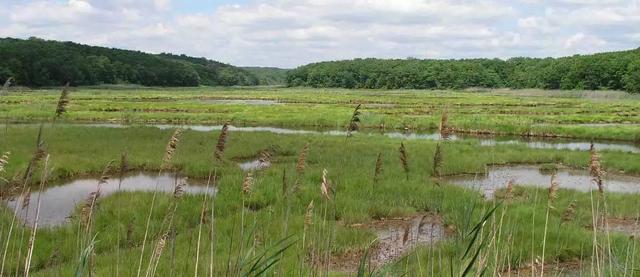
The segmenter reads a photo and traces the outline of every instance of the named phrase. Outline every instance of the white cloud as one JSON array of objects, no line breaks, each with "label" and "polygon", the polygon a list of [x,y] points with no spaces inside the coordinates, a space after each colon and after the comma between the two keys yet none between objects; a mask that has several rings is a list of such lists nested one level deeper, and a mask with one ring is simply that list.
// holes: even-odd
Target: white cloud
[{"label": "white cloud", "polygon": [[640,45],[640,0],[522,0],[518,1],[496,0],[465,1],[461,0],[254,0],[245,4],[225,5],[212,9],[203,6],[201,10],[207,12],[180,12],[178,8],[183,2],[166,0],[71,0],[64,2],[53,0],[19,1],[11,0],[11,13],[0,11],[0,36],[28,37],[33,36],[154,52],[173,52],[206,57],[239,65],[266,65],[290,67],[314,61],[369,57],[403,58],[409,56],[421,58],[508,57],[517,56],[554,56],[610,50],[636,48]]},{"label": "white cloud", "polygon": [[565,40],[564,47],[565,49],[570,50],[576,52],[591,52],[595,50],[593,49],[598,49],[606,44],[607,42],[595,36],[591,35],[586,35],[583,33],[576,33]]}]

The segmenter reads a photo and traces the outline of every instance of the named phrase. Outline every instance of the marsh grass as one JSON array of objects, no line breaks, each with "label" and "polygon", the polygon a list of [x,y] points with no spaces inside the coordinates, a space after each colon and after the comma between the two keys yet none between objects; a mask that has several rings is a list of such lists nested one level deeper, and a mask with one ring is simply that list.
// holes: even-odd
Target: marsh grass
[{"label": "marsh grass", "polygon": [[[618,92],[592,92],[587,95],[577,91],[535,91],[536,97],[529,97],[526,91],[514,90],[491,93],[477,93],[454,91],[380,90],[303,89],[299,88],[243,88],[231,89],[203,87],[199,88],[158,88],[114,90],[106,89],[74,88],[73,93],[73,107],[65,115],[65,120],[83,122],[110,122],[117,118],[126,123],[163,123],[175,122],[197,124],[222,124],[226,122],[236,125],[295,127],[325,127],[344,130],[354,110],[353,102],[362,103],[366,108],[366,116],[361,117],[360,129],[378,128],[382,122],[388,130],[400,130],[406,126],[416,130],[437,130],[441,121],[440,110],[446,107],[449,114],[449,126],[461,131],[519,135],[525,133],[542,136],[546,135],[576,137],[590,139],[638,140],[640,131],[638,111],[640,97]],[[51,119],[51,111],[55,110],[61,91],[53,90],[27,90],[18,94],[10,94],[0,102],[0,120],[12,122],[29,122]],[[252,106],[250,110],[242,105],[213,104],[201,102],[200,98],[233,99],[258,99],[279,101],[284,105],[266,106]],[[370,107],[368,103],[383,104],[387,107]]]},{"label": "marsh grass", "polygon": [[[547,197],[535,196],[549,194],[540,189],[510,186],[508,201],[494,209],[495,203],[482,200],[477,192],[449,185],[430,186],[430,170],[412,172],[414,178],[406,179],[406,172],[387,170],[379,177],[375,194],[363,193],[371,183],[371,170],[377,151],[385,156],[398,154],[397,142],[387,138],[354,136],[346,147],[343,138],[321,138],[309,135],[281,136],[266,133],[252,134],[229,133],[230,144],[225,148],[225,157],[251,156],[272,145],[279,145],[281,149],[271,168],[261,171],[250,188],[251,195],[243,194],[245,174],[231,163],[214,163],[221,176],[214,210],[212,197],[207,204],[207,218],[215,217],[216,226],[206,228],[213,220],[202,224],[203,195],[184,194],[177,207],[172,206],[174,197],[140,192],[121,192],[99,200],[100,206],[93,218],[94,235],[82,250],[74,246],[78,230],[70,226],[38,231],[38,239],[33,248],[33,275],[72,275],[84,262],[96,276],[113,275],[115,261],[137,261],[144,240],[150,244],[144,264],[149,276],[173,272],[182,276],[208,273],[236,275],[248,272],[263,253],[279,264],[265,270],[286,275],[298,273],[335,274],[327,261],[349,251],[364,251],[375,238],[375,234],[366,230],[350,228],[349,224],[367,222],[371,219],[406,216],[425,211],[441,213],[445,226],[451,226],[448,239],[429,247],[420,247],[399,264],[388,264],[383,269],[391,275],[418,272],[440,274],[480,274],[520,268],[532,262],[528,252],[534,253],[534,259],[544,251],[544,260],[550,262],[574,258],[584,259],[587,267],[591,266],[590,258],[595,256],[592,246],[592,231],[583,227],[592,222],[592,212],[587,209],[575,209],[573,220],[562,223],[561,213],[551,208],[547,217]],[[113,155],[113,149],[128,149],[129,167],[159,170],[165,166],[162,150],[171,132],[147,128],[87,131],[78,127],[47,131],[47,145],[55,168],[51,173],[51,180],[83,173],[100,173]],[[513,162],[541,163],[560,162],[567,165],[584,166],[590,159],[589,153],[544,150],[522,153],[523,148],[507,145],[494,148],[479,148],[472,142],[446,144],[447,162],[442,164],[445,173],[480,172],[485,164]],[[171,168],[181,168],[186,176],[207,178],[211,171],[212,133],[183,132],[178,150],[172,153]],[[22,166],[28,166],[38,128],[11,128],[7,141],[14,153],[5,174],[12,175]],[[634,241],[623,235],[611,233],[609,244],[605,234],[597,230],[599,248],[615,255],[617,260],[631,268],[637,258]],[[618,217],[637,216],[637,209],[632,196],[607,193],[607,212]],[[433,160],[427,157],[437,149],[437,142],[411,142],[412,168],[433,168]],[[640,169],[632,163],[634,155],[602,152],[599,157],[601,166],[639,173]],[[573,203],[578,207],[588,207],[592,201],[590,194],[558,189],[553,207],[566,207]],[[291,207],[288,234],[304,237],[299,243],[280,252],[289,243],[281,243],[286,208]],[[282,185],[285,170],[296,173],[301,188],[290,197],[283,197],[283,191],[292,191],[291,187]],[[119,245],[119,227],[113,222],[134,223],[124,235],[129,243]],[[119,271],[121,275],[136,275],[138,263],[122,262]],[[3,239],[7,237],[11,214],[4,212],[0,214]],[[398,168],[398,160],[381,159],[382,168]],[[57,262],[45,267],[55,248],[60,248]],[[177,232],[168,232],[167,211],[174,211],[172,228]],[[602,269],[618,273],[608,258]],[[297,174],[299,157],[304,156],[303,173]],[[10,251],[8,268],[14,269],[14,251]],[[12,236],[9,249],[20,241],[19,236]],[[307,215],[312,200],[315,206],[310,221]],[[196,251],[201,252],[197,268],[193,263]],[[197,247],[197,236],[200,229],[202,233],[199,251]],[[136,207],[149,207],[155,202],[154,212]],[[231,268],[227,271],[227,255],[231,261]],[[210,246],[208,257],[202,245]],[[144,221],[150,214],[148,229]]]}]

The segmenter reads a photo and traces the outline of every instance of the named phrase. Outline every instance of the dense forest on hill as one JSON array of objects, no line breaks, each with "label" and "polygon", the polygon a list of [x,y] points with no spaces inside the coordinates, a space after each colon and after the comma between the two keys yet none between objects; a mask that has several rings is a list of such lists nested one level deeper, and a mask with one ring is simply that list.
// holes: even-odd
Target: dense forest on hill
[{"label": "dense forest on hill", "polygon": [[631,92],[640,93],[640,48],[635,50],[555,58],[513,58],[508,60],[488,59],[443,60],[395,59],[361,59],[312,63],[288,72],[287,86],[338,87],[346,88],[427,89],[455,89],[472,87],[503,88],[578,89],[594,90],[602,89],[625,90]]},{"label": "dense forest on hill", "polygon": [[148,86],[194,86],[203,85],[220,86],[243,85],[258,85],[258,78],[247,71],[237,67],[201,58],[194,58],[182,55],[163,54],[157,55],[134,51],[92,46],[68,42],[51,41],[34,38],[26,39],[0,38],[0,80],[5,80],[12,76],[18,85],[39,87],[44,86],[57,86],[69,82],[73,85],[89,85],[122,83],[137,84]]},{"label": "dense forest on hill", "polygon": [[271,67],[241,67],[248,71],[258,78],[258,83],[261,85],[282,85],[286,84],[287,72],[290,70],[281,68]]}]

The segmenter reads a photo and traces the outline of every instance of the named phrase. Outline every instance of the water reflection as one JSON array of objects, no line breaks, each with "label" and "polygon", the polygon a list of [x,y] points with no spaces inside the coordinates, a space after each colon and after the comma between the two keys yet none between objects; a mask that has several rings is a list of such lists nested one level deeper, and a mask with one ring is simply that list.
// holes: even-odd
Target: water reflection
[{"label": "water reflection", "polygon": [[[36,208],[38,195],[40,195],[41,207],[40,205],[39,225],[44,226],[53,226],[65,223],[78,205],[86,200],[90,193],[95,191],[98,183],[98,179],[88,178],[70,181],[58,186],[47,187],[43,192],[32,192],[30,200],[31,202],[27,215],[27,209],[21,209],[22,196],[7,202],[8,206],[15,211],[16,203],[18,203],[18,214],[21,219],[32,223],[35,217]],[[129,175],[124,178],[120,189],[123,191],[152,191],[157,187],[158,191],[172,193],[176,182],[175,177],[167,174],[162,175],[139,173],[133,175]],[[207,192],[214,194],[215,192],[211,187],[208,192],[206,187],[202,182],[180,178],[176,181],[186,184],[184,188],[186,193],[194,194]],[[119,183],[118,179],[111,179],[101,186],[101,198],[118,191],[119,187]]]},{"label": "water reflection", "polygon": [[[510,180],[516,185],[542,187],[547,188],[550,184],[551,176],[550,172],[541,171],[539,167],[526,165],[519,165],[517,166],[497,166],[489,167],[486,174],[452,176],[444,179],[446,182],[476,189],[482,191],[486,198],[492,198],[496,190],[505,187]],[[586,170],[560,169],[556,173],[556,179],[561,189],[569,189],[587,192],[597,188]],[[640,177],[629,176],[616,174],[607,174],[605,181],[605,191],[609,192],[628,193],[640,193]]]}]

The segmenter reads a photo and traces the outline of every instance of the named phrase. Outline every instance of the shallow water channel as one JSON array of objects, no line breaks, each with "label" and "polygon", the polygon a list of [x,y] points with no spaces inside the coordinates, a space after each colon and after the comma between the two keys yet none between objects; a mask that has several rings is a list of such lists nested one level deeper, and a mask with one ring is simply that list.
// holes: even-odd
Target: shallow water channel
[{"label": "shallow water channel", "polygon": [[[40,208],[38,224],[41,226],[54,226],[66,223],[68,217],[72,215],[77,206],[85,201],[92,192],[96,191],[98,183],[98,179],[92,178],[84,178],[65,182],[60,185],[47,187],[41,192],[35,191],[31,193],[29,208],[22,209],[22,197],[17,197],[6,204],[13,210],[18,209],[18,217],[24,221],[32,224],[35,217],[38,197],[40,197],[41,204]],[[158,176],[158,174],[137,173],[124,177],[120,186],[119,180],[116,178],[108,180],[106,184],[101,184],[100,195],[101,198],[117,192],[119,189],[123,191],[152,191],[157,187],[158,191],[169,193],[173,193],[176,181],[175,177],[167,174]],[[203,183],[185,178],[178,178],[177,181],[186,184],[184,188],[185,193],[197,194],[200,193],[216,193],[212,187],[207,190]]]},{"label": "shallow water channel", "polygon": [[[511,145],[521,145],[529,148],[538,149],[550,149],[584,151],[588,151],[590,147],[591,142],[585,140],[561,138],[529,138],[514,136],[491,136],[462,134],[449,136],[448,140],[453,141],[466,140],[470,139],[479,141],[481,146]],[[234,132],[268,132],[278,134],[310,134],[334,136],[347,136],[346,130],[340,129],[295,129],[263,126],[249,127],[229,126],[229,131]],[[437,130],[412,132],[414,131],[400,132],[401,131],[382,132],[371,130],[362,130],[364,131],[354,133],[354,135],[380,136],[408,140],[439,140],[440,136]],[[594,145],[598,150],[613,151],[632,153],[640,153],[640,144],[628,142],[601,140],[594,140]],[[152,127],[163,129],[183,128],[196,131],[207,132],[213,131],[221,129],[222,125],[180,125],[158,124],[146,124],[140,126]],[[74,124],[91,127],[124,128],[129,125],[102,123],[96,124]]]},{"label": "shallow water channel", "polygon": [[[516,165],[514,166],[497,166],[487,167],[487,174],[471,174],[452,176],[444,178],[445,182],[464,186],[479,190],[484,194],[485,198],[490,199],[492,198],[496,190],[506,187],[507,183],[511,181],[516,185],[540,187],[549,188],[552,173],[541,170],[538,166],[526,165]],[[592,181],[587,170],[567,169],[558,169],[556,172],[556,179],[561,189],[570,189],[585,192],[598,188]],[[640,193],[640,177],[615,174],[607,174],[605,180],[605,191],[609,192],[628,193]]]}]

